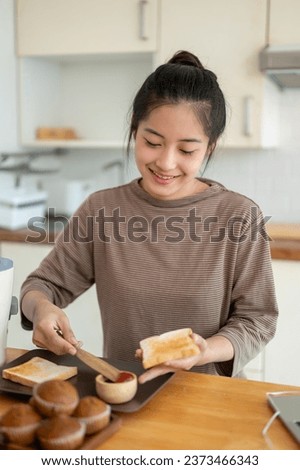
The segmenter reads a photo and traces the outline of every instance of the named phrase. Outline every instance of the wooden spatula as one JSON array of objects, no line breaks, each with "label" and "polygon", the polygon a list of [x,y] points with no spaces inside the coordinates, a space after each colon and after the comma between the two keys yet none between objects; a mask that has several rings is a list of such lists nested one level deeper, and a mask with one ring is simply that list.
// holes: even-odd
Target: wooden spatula
[{"label": "wooden spatula", "polygon": [[98,372],[108,379],[113,382],[119,382],[123,372],[113,366],[104,360],[99,358],[92,354],[78,347],[76,355],[79,359],[90,367]]},{"label": "wooden spatula", "polygon": [[[110,364],[104,360],[99,358],[91,353],[86,351],[81,348],[81,343],[79,343],[77,349],[76,357],[84,363],[101,374],[108,379],[113,382],[123,382],[127,380],[133,376],[130,372],[122,371],[115,367]],[[59,336],[63,337],[63,333],[59,328],[55,328],[55,330]]]}]

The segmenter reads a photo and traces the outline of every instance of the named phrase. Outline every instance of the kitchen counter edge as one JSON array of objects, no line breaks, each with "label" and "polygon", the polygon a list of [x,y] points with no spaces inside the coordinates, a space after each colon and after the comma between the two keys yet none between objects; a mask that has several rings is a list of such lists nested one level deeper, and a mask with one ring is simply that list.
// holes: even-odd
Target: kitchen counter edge
[{"label": "kitchen counter edge", "polygon": [[[300,224],[267,224],[267,231],[270,238],[270,247],[272,259],[279,259],[300,261]],[[2,229],[0,227],[0,242],[36,243],[41,244],[53,244],[60,231],[41,229],[40,231],[27,229],[14,230]]]}]

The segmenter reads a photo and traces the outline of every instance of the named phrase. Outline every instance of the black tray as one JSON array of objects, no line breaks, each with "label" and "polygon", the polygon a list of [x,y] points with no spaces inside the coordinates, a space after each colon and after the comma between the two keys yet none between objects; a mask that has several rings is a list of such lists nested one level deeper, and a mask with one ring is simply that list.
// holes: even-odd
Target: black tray
[{"label": "black tray", "polygon": [[[27,396],[31,396],[32,392],[32,388],[11,381],[6,379],[2,378],[2,370],[18,365],[27,361],[33,357],[38,356],[61,365],[77,366],[78,370],[78,374],[69,380],[77,389],[81,397],[88,395],[96,395],[95,378],[98,373],[83,363],[75,356],[68,355],[58,356],[47,350],[39,349],[35,349],[28,352],[16,359],[4,365],[0,369],[1,376],[0,379],[0,392],[19,394]],[[137,411],[142,407],[163,387],[173,374],[169,373],[154,379],[144,384],[139,384],[137,392],[134,398],[129,402],[121,404],[112,404],[111,407],[113,411],[127,412],[128,413]],[[111,364],[122,370],[127,370],[133,372],[138,376],[145,371],[139,362],[129,362],[118,360],[113,360],[105,359]]]}]

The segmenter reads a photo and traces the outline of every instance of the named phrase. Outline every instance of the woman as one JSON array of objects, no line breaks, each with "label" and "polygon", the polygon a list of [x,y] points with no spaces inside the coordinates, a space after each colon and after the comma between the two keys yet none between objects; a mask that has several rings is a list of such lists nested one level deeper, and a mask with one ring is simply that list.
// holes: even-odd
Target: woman
[{"label": "woman", "polygon": [[[275,298],[268,239],[265,231],[261,211],[253,201],[224,187],[219,183],[198,177],[199,172],[211,156],[225,127],[226,120],[225,101],[214,74],[202,66],[197,57],[187,51],[180,51],[167,63],[157,68],[146,80],[134,99],[128,146],[135,141],[135,158],[141,177],[125,185],[96,192],[86,199],[73,216],[51,252],[34,272],[23,283],[21,297],[23,327],[33,328],[33,342],[58,354],[75,353],[77,344],[68,319],[62,309],[95,283],[102,318],[104,339],[104,356],[126,360],[134,360],[134,356],[140,356],[139,341],[147,337],[175,329],[190,327],[194,332],[193,338],[199,349],[199,354],[155,367],[141,375],[140,381],[144,382],[167,372],[182,369],[238,377],[246,363],[258,354],[274,335],[278,313]],[[56,334],[57,327],[63,332],[64,339]]]}]

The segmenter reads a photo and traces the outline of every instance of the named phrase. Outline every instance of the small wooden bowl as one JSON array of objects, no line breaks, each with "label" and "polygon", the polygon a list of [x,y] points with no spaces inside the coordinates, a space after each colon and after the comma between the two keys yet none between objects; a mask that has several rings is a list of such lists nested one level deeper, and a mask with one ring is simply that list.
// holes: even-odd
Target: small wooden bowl
[{"label": "small wooden bowl", "polygon": [[135,395],[137,391],[138,384],[137,377],[134,373],[130,373],[132,378],[123,382],[111,382],[101,375],[97,375],[95,379],[96,389],[97,395],[103,400],[108,403],[113,404],[118,404],[125,403],[131,400]]}]

